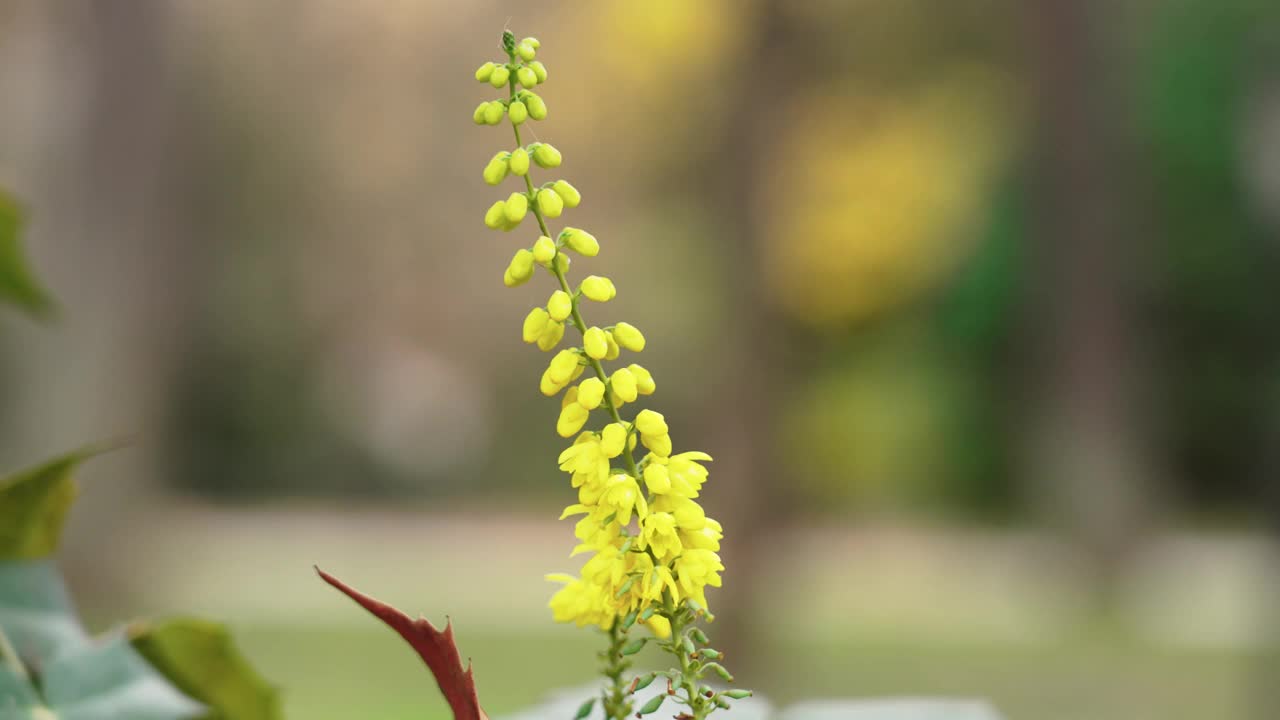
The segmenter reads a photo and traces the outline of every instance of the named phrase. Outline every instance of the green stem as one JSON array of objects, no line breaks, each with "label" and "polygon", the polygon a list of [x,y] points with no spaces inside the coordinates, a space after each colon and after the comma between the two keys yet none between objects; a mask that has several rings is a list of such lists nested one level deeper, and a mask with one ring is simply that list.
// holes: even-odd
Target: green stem
[{"label": "green stem", "polygon": [[606,717],[615,720],[622,720],[628,717],[632,707],[629,701],[623,676],[631,664],[625,660],[622,652],[627,636],[616,621],[609,630],[610,643],[605,663],[604,675],[612,682],[603,692],[602,701]]},{"label": "green stem", "polygon": [[682,640],[691,622],[683,609],[675,608],[668,595],[664,603],[664,613],[671,624],[672,633],[669,650],[679,660],[680,676],[679,687],[684,690],[693,720],[704,720],[715,708],[714,703],[700,694],[698,690],[699,673],[693,666],[693,659],[682,646]]}]

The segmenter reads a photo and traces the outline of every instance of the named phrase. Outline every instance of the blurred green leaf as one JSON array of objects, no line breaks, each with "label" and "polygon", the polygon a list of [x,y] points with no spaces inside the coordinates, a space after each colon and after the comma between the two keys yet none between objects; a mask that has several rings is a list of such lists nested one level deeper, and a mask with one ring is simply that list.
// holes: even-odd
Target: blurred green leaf
[{"label": "blurred green leaf", "polygon": [[259,675],[239,651],[225,627],[219,624],[190,618],[176,618],[157,623],[139,623],[130,628],[130,635],[134,648],[174,685],[185,693],[209,706],[211,710],[202,720],[279,720],[282,716],[277,691]]},{"label": "blurred green leaf", "polygon": [[144,660],[122,634],[78,652],[59,656],[45,666],[41,675],[41,682],[46,702],[60,720],[186,720],[201,717],[206,709],[180,692]]},{"label": "blurred green leaf", "polygon": [[17,203],[4,191],[0,189],[0,300],[6,300],[38,316],[48,315],[54,308],[53,301],[47,292],[35,279],[29,269],[18,238],[23,225],[23,214]]},{"label": "blurred green leaf", "polygon": [[20,675],[13,669],[4,664],[0,664],[0,720],[34,720],[33,710],[40,706],[38,694],[24,675]]},{"label": "blurred green leaf", "polygon": [[70,473],[86,459],[106,450],[99,446],[75,451],[20,472],[0,481],[0,560],[34,560],[48,557],[56,551],[67,512],[78,491]]},{"label": "blurred green leaf", "polygon": [[20,658],[29,665],[42,667],[46,663],[59,656],[88,648],[91,642],[76,616],[61,575],[51,561],[17,561],[13,562],[0,562],[0,630],[8,639]]}]

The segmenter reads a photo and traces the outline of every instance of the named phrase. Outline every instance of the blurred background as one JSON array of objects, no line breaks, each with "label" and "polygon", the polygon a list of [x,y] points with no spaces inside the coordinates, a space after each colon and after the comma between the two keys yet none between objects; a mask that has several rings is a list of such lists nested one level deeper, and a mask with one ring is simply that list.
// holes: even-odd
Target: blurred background
[{"label": "blurred background", "polygon": [[1280,5],[1246,0],[1117,1],[647,0],[643,2],[54,2],[2,0],[0,21],[0,181],[28,206],[32,261],[62,305],[52,326],[0,315],[0,457],[9,471],[88,441],[127,436],[133,444],[88,466],[63,561],[85,612],[101,627],[134,615],[193,611],[229,622],[298,719],[447,717],[447,708],[407,647],[313,577],[312,563],[409,610],[453,619],[491,715],[591,678],[600,637],[551,623],[544,572],[574,570],[571,523],[554,520],[573,494],[556,465],[555,405],[535,390],[546,357],[519,342],[521,318],[552,290],[544,278],[510,291],[499,280],[512,251],[532,235],[488,232],[480,218],[509,188],[486,187],[479,171],[510,132],[472,125],[471,109],[496,93],[471,78],[476,65],[498,57],[502,27],[541,39],[549,117],[532,131],[564,152],[562,172],[586,197],[565,219],[601,238],[603,255],[580,265],[614,277],[621,292],[599,321],[631,320],[650,338],[644,356],[678,445],[716,456],[705,504],[727,526],[726,590],[713,595],[714,637],[743,683],[782,703],[805,696],[954,695],[988,698],[1011,719],[1273,717],[1275,606],[1264,520],[1280,468]]}]

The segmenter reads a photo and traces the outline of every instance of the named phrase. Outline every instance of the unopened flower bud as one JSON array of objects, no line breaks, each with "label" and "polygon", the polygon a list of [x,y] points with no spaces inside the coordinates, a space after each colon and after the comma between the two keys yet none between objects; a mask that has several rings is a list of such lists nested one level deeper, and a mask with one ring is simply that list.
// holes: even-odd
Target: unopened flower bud
[{"label": "unopened flower bud", "polygon": [[542,334],[538,339],[537,344],[540,350],[547,352],[553,349],[558,345],[564,334],[564,327],[563,323],[553,321],[548,323]]},{"label": "unopened flower bud", "polygon": [[532,277],[534,268],[534,262],[532,253],[528,249],[520,248],[514,255],[508,267],[507,271],[512,279],[515,280],[515,286],[528,280]]},{"label": "unopened flower bud", "polygon": [[492,101],[487,104],[485,111],[485,122],[490,125],[496,125],[501,122],[505,109],[504,105],[499,101]]},{"label": "unopened flower bud", "polygon": [[554,258],[557,252],[555,244],[548,236],[540,236],[533,246],[533,253],[536,262],[543,265],[550,263]]},{"label": "unopened flower bud", "polygon": [[480,82],[488,82],[492,74],[497,66],[492,62],[486,62],[475,71],[475,79]]},{"label": "unopened flower bud", "polygon": [[634,402],[638,394],[634,376],[625,368],[618,368],[610,377],[610,381],[611,387],[618,397],[625,402]]},{"label": "unopened flower bud", "polygon": [[508,109],[508,113],[512,121],[516,125],[523,124],[529,116],[528,107],[522,102],[518,100],[511,103]]},{"label": "unopened flower bud", "polygon": [[575,208],[581,203],[581,196],[578,190],[565,180],[557,180],[553,185],[553,189],[560,197],[568,208]]},{"label": "unopened flower bud", "polygon": [[655,455],[659,457],[669,457],[672,450],[672,442],[669,434],[663,434],[659,435],[642,435],[641,439],[645,446]]},{"label": "unopened flower bud", "polygon": [[546,396],[551,397],[558,393],[565,386],[555,383],[550,377],[549,370],[543,372],[540,382],[539,389]]},{"label": "unopened flower bud", "polygon": [[551,168],[558,167],[562,161],[562,154],[553,146],[546,143],[539,143],[533,152],[533,159],[536,164],[544,168]]},{"label": "unopened flower bud", "polygon": [[670,492],[671,488],[671,483],[668,468],[663,465],[651,462],[645,468],[643,474],[643,478],[649,491],[654,494],[664,494]]},{"label": "unopened flower bud", "polygon": [[604,383],[596,377],[592,377],[582,381],[578,388],[577,402],[589,410],[597,408],[602,403],[605,388]]},{"label": "unopened flower bud", "polygon": [[579,361],[579,356],[574,350],[562,350],[553,357],[549,364],[550,377],[554,381],[560,384],[564,384],[569,381],[574,370],[578,367]]},{"label": "unopened flower bud", "polygon": [[560,236],[569,248],[586,257],[595,257],[599,252],[600,246],[595,237],[587,231],[572,227],[563,229]]},{"label": "unopened flower bud", "polygon": [[524,88],[532,88],[538,84],[537,74],[531,67],[525,66],[517,70],[517,80]]},{"label": "unopened flower bud", "polygon": [[508,222],[512,224],[517,224],[523,219],[527,212],[528,206],[528,199],[526,195],[517,192],[510,195],[505,204],[504,214]]},{"label": "unopened flower bud", "polygon": [[508,83],[510,72],[508,68],[504,65],[497,65],[492,70],[488,79],[489,83],[496,88],[500,88]]},{"label": "unopened flower bud", "polygon": [[521,45],[526,44],[536,50],[540,48],[540,42],[536,37],[530,36],[521,40],[520,43]]},{"label": "unopened flower bud", "polygon": [[594,359],[599,360],[604,358],[607,352],[607,343],[604,331],[598,327],[590,327],[584,334],[584,348],[587,354]]},{"label": "unopened flower bud", "polygon": [[526,62],[531,61],[536,57],[536,49],[532,44],[522,41],[516,48],[516,52],[519,57]]},{"label": "unopened flower bud", "polygon": [[473,113],[473,120],[475,124],[480,125],[486,124],[486,120],[485,117],[489,102],[486,101],[479,104]]},{"label": "unopened flower bud", "polygon": [[653,410],[646,409],[641,411],[637,414],[634,422],[637,429],[641,434],[645,436],[666,434],[669,430],[668,426],[663,415]]},{"label": "unopened flower bud", "polygon": [[507,161],[510,172],[518,176],[522,176],[526,175],[529,169],[530,159],[527,151],[523,148],[518,148],[512,151]]},{"label": "unopened flower bud", "polygon": [[525,343],[531,344],[536,342],[547,326],[549,319],[549,313],[544,309],[540,307],[535,307],[529,312],[524,321],[522,329],[522,338]]},{"label": "unopened flower bud", "polygon": [[528,65],[534,71],[538,84],[545,83],[547,80],[547,70],[541,61],[536,61],[536,60]]},{"label": "unopened flower bud", "polygon": [[553,264],[556,270],[561,273],[567,272],[571,264],[571,259],[568,254],[561,252],[556,254]]},{"label": "unopened flower bud", "polygon": [[547,117],[548,111],[546,104],[541,97],[533,93],[529,93],[525,101],[528,106],[529,115],[533,120],[541,121]]},{"label": "unopened flower bud", "polygon": [[621,349],[611,331],[606,331],[608,346],[608,352],[605,359],[608,361],[616,360],[620,355]]},{"label": "unopened flower bud", "polygon": [[633,352],[639,352],[643,350],[645,346],[645,339],[642,333],[631,324],[624,322],[620,322],[615,325],[613,332],[614,337],[618,344],[624,348]]},{"label": "unopened flower bud", "polygon": [[591,275],[585,278],[581,283],[580,287],[583,294],[590,299],[597,302],[606,302],[612,299],[616,296],[616,289],[613,283],[609,278],[601,276]]},{"label": "unopened flower bud", "polygon": [[545,188],[538,191],[536,198],[539,211],[546,217],[555,218],[561,215],[563,208],[563,201],[557,193],[550,189]]},{"label": "unopened flower bud", "polygon": [[571,437],[581,430],[589,417],[590,411],[578,404],[574,403],[563,407],[557,422],[557,431],[560,436],[566,438]]},{"label": "unopened flower bud", "polygon": [[485,215],[484,222],[486,226],[492,229],[498,229],[502,228],[505,222],[505,202],[501,201],[497,201],[488,209]]},{"label": "unopened flower bud", "polygon": [[562,290],[556,290],[551,296],[547,304],[547,311],[552,319],[559,321],[563,321],[570,316],[572,309],[572,301],[569,295]]},{"label": "unopened flower bud", "polygon": [[504,151],[494,155],[484,169],[483,174],[483,178],[486,183],[490,185],[499,185],[508,173],[508,164],[507,153]]},{"label": "unopened flower bud", "polygon": [[562,396],[561,409],[562,409],[569,404],[577,402],[577,396],[579,391],[577,387],[570,387],[563,397]]},{"label": "unopened flower bud", "polygon": [[643,367],[637,364],[632,364],[627,367],[636,378],[637,390],[640,395],[650,395],[654,393],[656,389],[656,384],[650,372]]},{"label": "unopened flower bud", "polygon": [[626,428],[620,423],[615,422],[607,425],[602,429],[600,448],[606,457],[613,458],[619,456],[622,452],[625,445],[627,434]]}]

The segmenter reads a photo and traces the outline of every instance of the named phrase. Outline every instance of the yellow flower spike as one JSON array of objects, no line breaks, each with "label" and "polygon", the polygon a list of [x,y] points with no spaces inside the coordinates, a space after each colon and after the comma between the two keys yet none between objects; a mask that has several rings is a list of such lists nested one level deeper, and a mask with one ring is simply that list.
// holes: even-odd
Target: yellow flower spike
[{"label": "yellow flower spike", "polygon": [[596,302],[606,302],[612,299],[616,296],[616,288],[610,279],[602,276],[590,275],[581,282],[580,287],[583,295]]},{"label": "yellow flower spike", "polygon": [[589,410],[598,408],[603,400],[605,388],[604,384],[598,377],[592,377],[582,381],[578,387],[577,402]]},{"label": "yellow flower spike", "polygon": [[563,397],[561,407],[562,410],[569,404],[577,402],[577,398],[580,390],[576,387],[570,387]]},{"label": "yellow flower spike", "polygon": [[534,60],[536,53],[536,48],[530,43],[522,42],[516,46],[516,54],[523,60],[527,62]]},{"label": "yellow flower spike", "polygon": [[550,378],[558,384],[565,384],[570,381],[573,373],[579,364],[579,357],[576,351],[567,349],[561,351],[554,356],[549,365]]},{"label": "yellow flower spike", "polygon": [[515,282],[506,283],[509,287],[524,283],[532,277],[534,268],[534,262],[532,253],[527,249],[522,248],[516,251],[507,269],[506,275]]},{"label": "yellow flower spike", "polygon": [[505,224],[505,201],[497,201],[487,210],[484,218],[484,222],[486,226],[492,229],[501,229]]},{"label": "yellow flower spike", "polygon": [[540,380],[539,388],[541,393],[549,397],[554,396],[564,388],[564,385],[556,383],[550,376],[550,370],[545,370]]},{"label": "yellow flower spike", "polygon": [[505,111],[505,107],[501,101],[491,101],[486,105],[484,117],[486,124],[492,125],[496,125],[500,123]]},{"label": "yellow flower spike", "polygon": [[488,82],[495,88],[500,88],[507,84],[510,76],[510,70],[504,65],[497,65],[491,70]]},{"label": "yellow flower spike", "polygon": [[486,62],[475,71],[475,79],[480,82],[488,82],[497,65],[492,62]]},{"label": "yellow flower spike", "polygon": [[555,147],[547,143],[540,143],[533,149],[533,160],[539,167],[546,168],[554,168],[560,166],[562,161],[562,155]]},{"label": "yellow flower spike", "polygon": [[584,348],[588,356],[594,359],[599,360],[604,358],[607,352],[607,343],[604,331],[597,327],[590,327],[584,334]]},{"label": "yellow flower spike", "polygon": [[626,442],[627,434],[626,428],[620,423],[614,423],[607,424],[603,429],[601,435],[600,448],[607,458],[613,458],[619,456],[623,451]]},{"label": "yellow flower spike", "polygon": [[643,477],[649,492],[655,495],[661,495],[670,492],[671,485],[668,468],[658,463],[650,463],[645,468],[643,472]]},{"label": "yellow flower spike", "polygon": [[482,125],[487,124],[486,117],[486,112],[489,104],[487,101],[479,104],[473,113],[473,122],[478,125]]},{"label": "yellow flower spike", "polygon": [[628,350],[635,352],[639,352],[643,351],[646,342],[642,333],[634,326],[626,322],[620,322],[615,325],[613,332],[615,338],[619,345]]},{"label": "yellow flower spike", "polygon": [[536,196],[538,208],[542,215],[549,218],[554,218],[559,217],[562,213],[564,203],[558,194],[550,189],[545,188],[538,191]]},{"label": "yellow flower spike", "polygon": [[547,70],[541,61],[537,61],[535,60],[528,65],[534,71],[538,84],[546,83],[548,75]]},{"label": "yellow flower spike", "polygon": [[610,377],[610,386],[620,399],[626,402],[634,402],[637,396],[637,390],[635,378],[627,368],[618,368]]},{"label": "yellow flower spike", "polygon": [[496,153],[488,163],[484,169],[483,174],[483,178],[486,183],[490,185],[499,185],[507,175],[509,168],[508,155],[505,151]]},{"label": "yellow flower spike", "polygon": [[640,411],[635,418],[635,426],[640,433],[645,436],[667,434],[669,430],[668,426],[663,415],[653,410],[646,409]]},{"label": "yellow flower spike", "polygon": [[536,342],[545,329],[550,319],[548,312],[540,307],[535,307],[529,312],[524,321],[522,329],[522,338],[525,343],[531,344]]},{"label": "yellow flower spike", "polygon": [[525,66],[517,69],[517,80],[524,88],[532,88],[538,84],[537,74],[530,66]]},{"label": "yellow flower spike", "polygon": [[653,394],[656,390],[656,384],[650,372],[643,367],[637,364],[631,364],[626,367],[636,377],[637,390],[640,395],[645,396]]},{"label": "yellow flower spike", "polygon": [[552,187],[555,193],[560,196],[565,206],[569,208],[577,208],[581,201],[581,195],[573,185],[562,179],[556,181]]},{"label": "yellow flower spike", "polygon": [[[608,351],[605,358],[606,361],[612,361],[617,359],[620,355],[621,349],[611,331],[606,331],[606,337],[608,345]],[[638,388],[639,386],[639,378],[637,377]]]},{"label": "yellow flower spike", "polygon": [[641,434],[641,441],[653,454],[659,457],[667,457],[671,454],[672,448],[672,443],[669,434],[655,435],[645,435]]},{"label": "yellow flower spike", "polygon": [[547,311],[552,318],[558,321],[563,321],[571,315],[572,309],[572,301],[569,295],[562,290],[556,290],[551,296],[547,304]]},{"label": "yellow flower spike", "polygon": [[554,241],[550,238],[546,236],[540,236],[533,246],[533,252],[536,262],[542,265],[546,266],[555,258],[557,251]]},{"label": "yellow flower spike", "polygon": [[529,112],[527,106],[522,102],[518,100],[511,103],[508,109],[508,113],[513,123],[518,126],[524,123],[529,118]]},{"label": "yellow flower spike", "polygon": [[577,433],[585,424],[591,412],[576,403],[572,403],[563,408],[557,421],[557,433],[562,437],[570,437]]},{"label": "yellow flower spike", "polygon": [[593,234],[578,228],[567,227],[559,234],[566,246],[586,257],[593,257],[599,254],[600,246]]},{"label": "yellow flower spike", "polygon": [[518,148],[512,151],[507,161],[507,164],[511,173],[518,176],[525,176],[528,172],[530,164],[530,158],[527,151],[523,148]]},{"label": "yellow flower spike", "polygon": [[530,92],[525,99],[529,112],[529,116],[536,121],[544,120],[547,116],[548,110],[544,100],[537,94]]},{"label": "yellow flower spike", "polygon": [[548,352],[556,347],[564,336],[564,324],[557,322],[549,322],[544,330],[543,334],[538,338],[537,345],[541,351]]},{"label": "yellow flower spike", "polygon": [[536,37],[530,36],[522,39],[520,42],[521,45],[527,44],[535,50],[540,48],[540,42]]},{"label": "yellow flower spike", "polygon": [[512,224],[519,224],[526,214],[528,207],[528,199],[526,195],[514,191],[506,200],[504,214],[508,222]]}]

